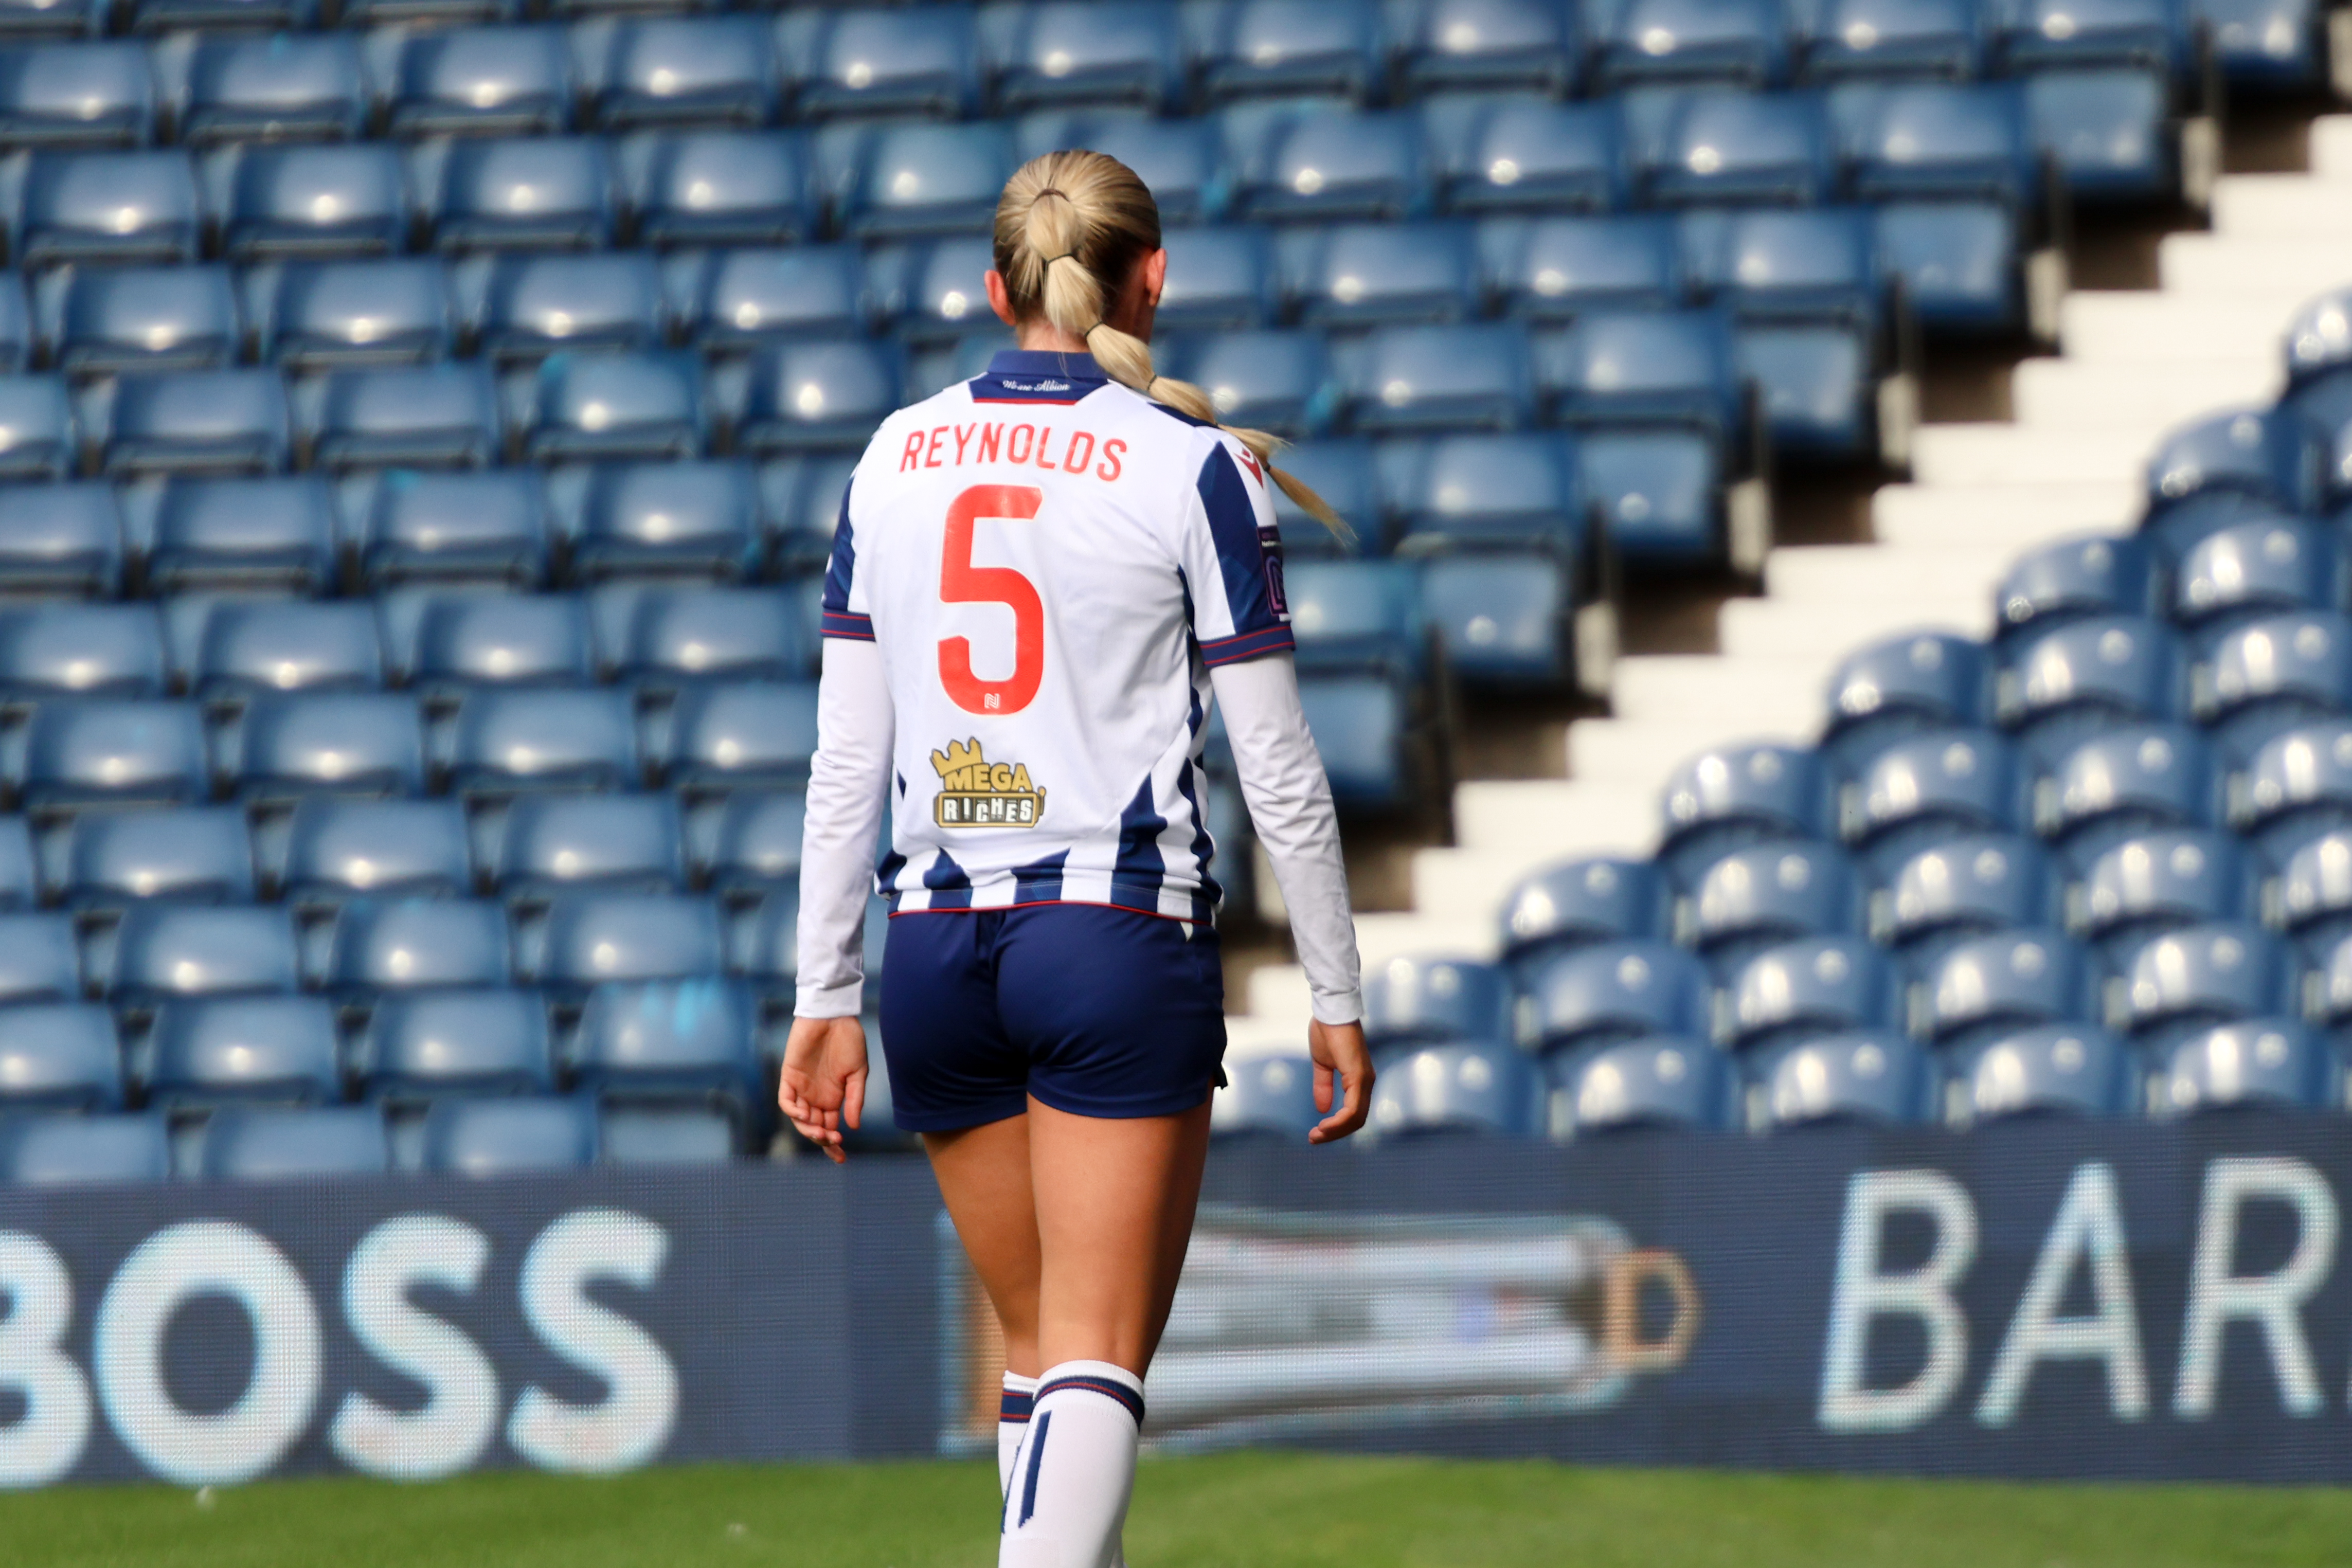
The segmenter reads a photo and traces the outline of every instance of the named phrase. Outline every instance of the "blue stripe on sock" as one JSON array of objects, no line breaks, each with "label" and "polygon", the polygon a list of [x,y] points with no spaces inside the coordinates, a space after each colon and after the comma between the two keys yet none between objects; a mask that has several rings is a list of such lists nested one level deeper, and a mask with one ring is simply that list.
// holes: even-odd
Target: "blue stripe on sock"
[{"label": "blue stripe on sock", "polygon": [[1108,1378],[1080,1374],[1055,1379],[1039,1388],[1035,1397],[1040,1403],[1050,1394],[1065,1388],[1082,1389],[1108,1397],[1126,1408],[1139,1428],[1145,1418],[1145,1403],[1140,1394],[1125,1385]]},{"label": "blue stripe on sock", "polygon": [[1034,1515],[1039,1481],[1042,1455],[1050,1429],[1051,1412],[1037,1416],[1034,1430],[1031,1437],[1027,1469],[1024,1485],[1021,1514],[1016,1525],[1025,1525]]},{"label": "blue stripe on sock", "polygon": [[1000,1421],[1025,1423],[1032,1417],[1034,1394],[1006,1390],[1001,1395]]}]

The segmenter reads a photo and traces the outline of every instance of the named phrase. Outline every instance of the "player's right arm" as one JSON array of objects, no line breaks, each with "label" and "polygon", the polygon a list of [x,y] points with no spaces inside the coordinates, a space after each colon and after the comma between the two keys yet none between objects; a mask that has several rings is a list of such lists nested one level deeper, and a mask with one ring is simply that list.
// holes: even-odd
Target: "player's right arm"
[{"label": "player's right arm", "polygon": [[779,1106],[798,1131],[840,1162],[842,1128],[860,1125],[867,1070],[866,1046],[861,1024],[865,916],[872,892],[877,841],[886,808],[895,733],[893,706],[865,593],[856,576],[857,541],[852,509],[855,482],[844,501],[824,591],[823,670],[819,687],[818,746],[811,765],[801,871],[795,1014],[780,1077]]}]

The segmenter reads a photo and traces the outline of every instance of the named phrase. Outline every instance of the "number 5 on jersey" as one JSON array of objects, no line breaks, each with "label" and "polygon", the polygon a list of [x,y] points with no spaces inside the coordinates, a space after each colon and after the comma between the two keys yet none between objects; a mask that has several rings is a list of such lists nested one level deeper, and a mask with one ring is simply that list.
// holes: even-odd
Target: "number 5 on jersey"
[{"label": "number 5 on jersey", "polygon": [[1033,701],[1042,680],[1045,660],[1045,612],[1038,593],[1027,577],[1011,568],[974,566],[971,559],[976,521],[982,517],[1021,521],[1034,519],[1042,505],[1042,491],[1033,486],[986,485],[967,488],[952,501],[946,517],[940,595],[944,603],[1002,603],[1012,610],[1014,621],[1014,659],[1012,675],[1002,681],[982,681],[973,673],[971,640],[959,635],[939,643],[939,665],[943,688],[959,707],[974,714],[1004,715],[1020,712]]}]

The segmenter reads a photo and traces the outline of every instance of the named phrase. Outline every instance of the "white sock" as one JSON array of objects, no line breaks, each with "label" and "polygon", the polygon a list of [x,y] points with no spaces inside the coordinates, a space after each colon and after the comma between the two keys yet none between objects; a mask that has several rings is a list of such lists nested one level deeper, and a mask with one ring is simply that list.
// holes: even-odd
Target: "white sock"
[{"label": "white sock", "polygon": [[1003,1374],[999,1422],[997,1427],[997,1456],[1001,1498],[1008,1491],[1017,1454],[1031,1420],[1032,1406],[1039,1380],[1007,1372]]},{"label": "white sock", "polygon": [[998,1568],[1112,1568],[1120,1559],[1120,1535],[1132,1489],[1143,1406],[1140,1380],[1120,1367],[1102,1362],[1076,1361],[1050,1367],[1040,1380],[1030,1423],[1006,1490]]}]

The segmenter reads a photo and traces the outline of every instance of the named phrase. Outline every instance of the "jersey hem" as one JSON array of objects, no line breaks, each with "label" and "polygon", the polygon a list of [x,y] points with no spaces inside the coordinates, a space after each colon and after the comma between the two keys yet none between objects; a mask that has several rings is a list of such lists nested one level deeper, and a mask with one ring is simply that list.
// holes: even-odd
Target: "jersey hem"
[{"label": "jersey hem", "polygon": [[961,915],[996,913],[1050,904],[1115,909],[1163,919],[1214,927],[1218,905],[1194,894],[1195,912],[1188,915],[1172,915],[1158,907],[1107,900],[1020,896],[1012,905],[929,904],[914,908],[899,908],[900,893],[893,890],[882,894],[889,906],[888,918],[927,914]]}]

